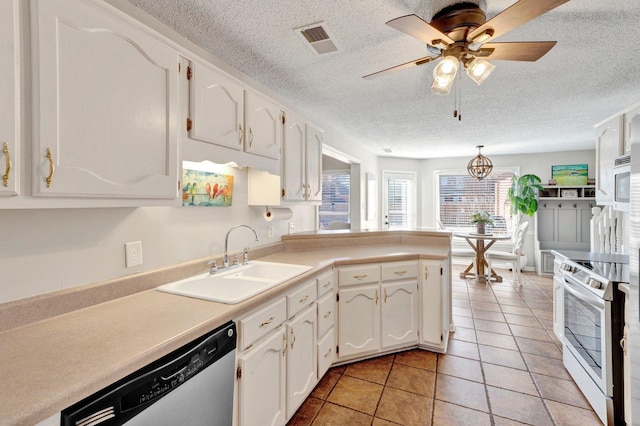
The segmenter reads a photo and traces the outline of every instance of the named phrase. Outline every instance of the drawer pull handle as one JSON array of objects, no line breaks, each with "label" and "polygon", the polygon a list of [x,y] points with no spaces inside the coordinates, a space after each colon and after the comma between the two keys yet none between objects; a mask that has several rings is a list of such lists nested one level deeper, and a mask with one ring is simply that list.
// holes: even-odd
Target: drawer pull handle
[{"label": "drawer pull handle", "polygon": [[249,143],[249,147],[253,147],[252,146],[254,139],[254,137],[251,126],[249,130],[250,138]]},{"label": "drawer pull handle", "polygon": [[275,319],[272,315],[270,318],[265,321],[261,323],[259,327],[263,327],[269,325]]},{"label": "drawer pull handle", "polygon": [[242,125],[243,124],[239,124],[239,134],[240,132],[239,141],[239,145],[242,145],[244,138],[244,131]]},{"label": "drawer pull handle", "polygon": [[330,317],[332,312],[330,311],[328,311],[324,316],[325,319]]},{"label": "drawer pull handle", "polygon": [[291,340],[291,350],[295,349],[294,348],[294,344],[296,340],[296,339],[293,327],[291,329],[292,342]]},{"label": "drawer pull handle", "polygon": [[283,358],[286,354],[287,348],[287,340],[286,333],[283,333],[283,347],[282,352]]},{"label": "drawer pull handle", "polygon": [[384,294],[384,302],[386,305],[387,301],[388,295],[387,293],[387,289],[385,287]]},{"label": "drawer pull handle", "polygon": [[309,297],[309,295],[305,295],[304,297],[299,300],[299,303],[303,303],[307,301]]},{"label": "drawer pull handle", "polygon": [[47,188],[50,188],[51,186],[52,181],[55,169],[51,151],[50,148],[47,148],[46,155],[46,157],[49,161],[49,175],[45,178]]},{"label": "drawer pull handle", "polygon": [[429,272],[428,267],[425,267],[425,280],[428,280],[429,276]]},{"label": "drawer pull handle", "polygon": [[5,142],[2,151],[5,156],[6,162],[6,166],[5,173],[2,177],[4,186],[8,188],[9,176],[12,166],[11,158],[8,143]]},{"label": "drawer pull handle", "polygon": [[405,270],[401,270],[403,271],[396,271],[393,273],[399,276],[402,276],[408,272]]},{"label": "drawer pull handle", "polygon": [[359,280],[361,280],[367,277],[367,274],[361,274],[359,275],[354,275],[353,278]]},{"label": "drawer pull handle", "polygon": [[375,293],[375,304],[377,305],[379,297],[378,292],[378,290],[376,290]]},{"label": "drawer pull handle", "polygon": [[323,286],[324,288],[328,288],[331,284],[331,281],[326,282]]},{"label": "drawer pull handle", "polygon": [[324,358],[326,358],[331,355],[332,352],[332,348],[328,348],[330,349],[324,354]]}]

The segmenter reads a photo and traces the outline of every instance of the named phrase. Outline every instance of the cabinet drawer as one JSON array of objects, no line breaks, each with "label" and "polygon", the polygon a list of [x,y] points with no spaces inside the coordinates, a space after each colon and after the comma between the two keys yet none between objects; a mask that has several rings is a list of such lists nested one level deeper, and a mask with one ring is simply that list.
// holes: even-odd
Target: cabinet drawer
[{"label": "cabinet drawer", "polygon": [[318,379],[322,378],[322,377],[327,371],[330,367],[334,360],[335,356],[335,343],[334,328],[332,328],[326,335],[319,340],[317,345],[318,367]]},{"label": "cabinet drawer", "polygon": [[361,266],[341,268],[338,271],[338,280],[340,286],[345,286],[374,283],[378,283],[380,279],[380,267],[377,265],[373,265],[369,266]]},{"label": "cabinet drawer", "polygon": [[418,269],[417,262],[399,262],[397,263],[382,264],[381,268],[382,272],[382,280],[383,282],[399,280],[412,279],[417,279]]},{"label": "cabinet drawer", "polygon": [[308,306],[317,299],[317,292],[316,283],[315,280],[304,284],[286,296],[287,302],[288,318],[292,317],[302,310],[304,307]]},{"label": "cabinet drawer", "polygon": [[335,297],[333,291],[332,293],[327,294],[318,300],[318,312],[318,322],[317,320],[318,328],[318,336],[322,336],[334,325],[335,319]]},{"label": "cabinet drawer", "polygon": [[260,338],[281,325],[287,318],[287,306],[285,298],[282,298],[277,301],[272,303],[250,315],[238,321],[238,325],[240,337],[240,350],[244,350]]},{"label": "cabinet drawer", "polygon": [[334,281],[334,274],[333,270],[332,270],[317,278],[317,286],[318,298],[325,294],[329,291],[333,289]]}]

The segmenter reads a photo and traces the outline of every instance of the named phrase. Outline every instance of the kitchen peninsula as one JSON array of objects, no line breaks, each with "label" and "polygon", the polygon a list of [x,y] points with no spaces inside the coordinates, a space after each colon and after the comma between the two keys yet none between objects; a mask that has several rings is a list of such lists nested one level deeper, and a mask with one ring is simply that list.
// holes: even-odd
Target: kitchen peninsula
[{"label": "kitchen peninsula", "polygon": [[[0,375],[8,383],[0,400],[0,409],[7,424],[34,424],[54,415],[63,409],[195,339],[230,320],[242,319],[271,301],[286,296],[299,286],[331,274],[331,290],[339,294],[365,286],[348,282],[350,272],[360,267],[378,271],[380,276],[365,285],[382,291],[397,282],[413,281],[417,314],[415,327],[421,331],[415,341],[390,345],[381,344],[361,354],[353,352],[333,358],[332,363],[344,362],[410,347],[419,347],[445,352],[448,333],[453,327],[451,316],[450,232],[429,230],[405,231],[357,231],[321,231],[283,236],[282,242],[256,249],[253,257],[265,261],[309,265],[310,271],[237,305],[227,305],[154,291],[156,286],[206,270],[206,258],[157,271],[78,288],[59,294],[51,294],[0,305],[0,324],[4,325],[0,338]],[[61,314],[60,305],[74,306],[78,300],[97,294],[118,294],[117,298]],[[52,300],[56,301],[56,315],[47,318],[37,317],[34,322],[24,317],[53,305]],[[22,311],[21,326],[9,327],[8,317]],[[414,278],[403,266],[420,265]],[[122,296],[121,289],[128,286],[137,289],[134,293]],[[336,322],[336,342],[343,338],[340,323]],[[437,291],[439,298],[426,293],[425,282],[430,282],[429,291]],[[376,293],[382,305],[382,293]],[[398,270],[394,265],[402,265],[404,269]]]}]

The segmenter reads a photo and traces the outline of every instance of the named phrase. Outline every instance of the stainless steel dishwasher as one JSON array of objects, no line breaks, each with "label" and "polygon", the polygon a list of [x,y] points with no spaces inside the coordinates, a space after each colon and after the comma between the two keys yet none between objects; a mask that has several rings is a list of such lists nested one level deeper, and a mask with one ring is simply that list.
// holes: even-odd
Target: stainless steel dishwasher
[{"label": "stainless steel dishwasher", "polygon": [[232,425],[235,363],[236,325],[231,322],[198,339],[66,409],[62,412],[61,423],[65,426],[106,426],[117,425],[138,426],[158,425],[175,426],[228,426]]}]

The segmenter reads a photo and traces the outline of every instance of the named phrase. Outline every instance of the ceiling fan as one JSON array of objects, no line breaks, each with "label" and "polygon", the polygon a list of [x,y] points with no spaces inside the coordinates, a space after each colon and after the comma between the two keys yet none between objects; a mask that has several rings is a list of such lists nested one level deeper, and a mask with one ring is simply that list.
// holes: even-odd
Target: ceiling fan
[{"label": "ceiling fan", "polygon": [[442,58],[433,71],[434,80],[430,90],[438,94],[448,94],[461,62],[467,73],[477,84],[481,84],[496,67],[489,60],[536,61],[547,53],[557,42],[551,41],[494,43],[490,41],[570,0],[520,0],[515,3],[488,21],[483,10],[476,3],[462,2],[446,7],[434,15],[430,24],[414,14],[393,19],[386,24],[427,44],[429,55],[415,60],[364,76],[365,79],[375,78],[389,73],[435,61]]}]

